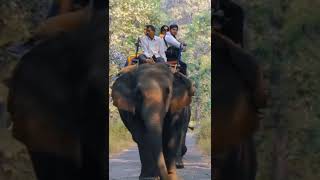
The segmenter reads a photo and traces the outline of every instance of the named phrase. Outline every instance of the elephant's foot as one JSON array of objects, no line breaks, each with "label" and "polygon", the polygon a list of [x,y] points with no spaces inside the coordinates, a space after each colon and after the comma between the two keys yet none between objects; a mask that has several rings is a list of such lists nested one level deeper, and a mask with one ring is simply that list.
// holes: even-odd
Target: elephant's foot
[{"label": "elephant's foot", "polygon": [[170,174],[168,175],[169,179],[170,180],[181,180],[181,178],[175,173]]},{"label": "elephant's foot", "polygon": [[160,177],[139,177],[139,180],[160,180]]},{"label": "elephant's foot", "polygon": [[184,168],[184,164],[182,160],[182,158],[177,158],[176,161],[176,167],[177,169],[181,169]]},{"label": "elephant's foot", "polygon": [[185,144],[182,148],[181,153],[181,157],[185,155],[187,151],[187,148]]}]

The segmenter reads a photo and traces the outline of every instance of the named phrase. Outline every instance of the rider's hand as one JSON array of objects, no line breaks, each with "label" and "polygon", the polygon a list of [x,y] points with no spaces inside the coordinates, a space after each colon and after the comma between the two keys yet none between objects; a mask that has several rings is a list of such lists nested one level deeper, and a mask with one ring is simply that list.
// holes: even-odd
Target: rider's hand
[{"label": "rider's hand", "polygon": [[151,58],[147,58],[146,61],[148,63],[154,64],[155,63],[153,59]]}]

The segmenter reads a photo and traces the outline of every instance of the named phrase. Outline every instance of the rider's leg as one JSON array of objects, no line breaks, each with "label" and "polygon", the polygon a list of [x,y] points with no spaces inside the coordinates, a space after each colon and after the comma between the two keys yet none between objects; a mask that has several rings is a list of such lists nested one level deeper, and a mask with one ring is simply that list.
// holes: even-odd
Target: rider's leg
[{"label": "rider's leg", "polygon": [[139,64],[141,64],[145,63],[147,58],[146,55],[142,54],[141,53],[138,57],[139,61]]},{"label": "rider's leg", "polygon": [[165,63],[165,62],[164,58],[160,57],[156,58],[155,57],[156,63]]},{"label": "rider's leg", "polygon": [[180,72],[185,75],[187,75],[187,64],[182,61],[179,61],[179,63],[181,67],[181,68]]}]

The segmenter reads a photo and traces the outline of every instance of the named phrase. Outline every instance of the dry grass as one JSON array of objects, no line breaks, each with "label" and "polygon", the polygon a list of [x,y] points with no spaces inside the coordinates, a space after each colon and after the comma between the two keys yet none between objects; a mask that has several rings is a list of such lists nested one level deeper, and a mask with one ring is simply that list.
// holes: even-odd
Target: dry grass
[{"label": "dry grass", "polygon": [[10,131],[6,129],[2,129],[0,127],[0,162],[1,160],[0,167],[0,179],[3,180],[36,180],[31,161],[26,149],[24,145],[23,145],[12,137]]},{"label": "dry grass", "polygon": [[125,149],[134,145],[131,134],[130,133],[126,128],[122,122],[121,120],[117,120],[109,124],[109,152],[110,154],[117,153]]},{"label": "dry grass", "polygon": [[201,151],[206,155],[211,156],[211,121],[209,120],[203,120],[200,125],[200,127],[197,131],[196,140],[197,140],[197,144]]}]

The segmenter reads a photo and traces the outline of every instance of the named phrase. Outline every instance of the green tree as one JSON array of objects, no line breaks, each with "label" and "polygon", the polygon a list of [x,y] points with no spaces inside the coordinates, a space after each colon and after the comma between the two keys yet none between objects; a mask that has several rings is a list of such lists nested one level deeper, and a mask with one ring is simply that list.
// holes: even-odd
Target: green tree
[{"label": "green tree", "polygon": [[316,39],[320,38],[319,26],[320,18],[320,1],[305,0],[280,1],[274,0],[269,1],[265,0],[252,1],[246,0],[242,4],[245,10],[247,22],[247,48],[264,64],[266,75],[270,82],[271,102],[270,106],[266,111],[266,116],[261,123],[261,127],[256,137],[256,141],[258,149],[258,180],[298,180],[302,179],[311,180],[320,178],[320,174],[318,170],[320,165],[320,134],[318,130],[320,127],[320,100],[319,96],[320,90],[319,72],[320,64],[320,43]]}]

